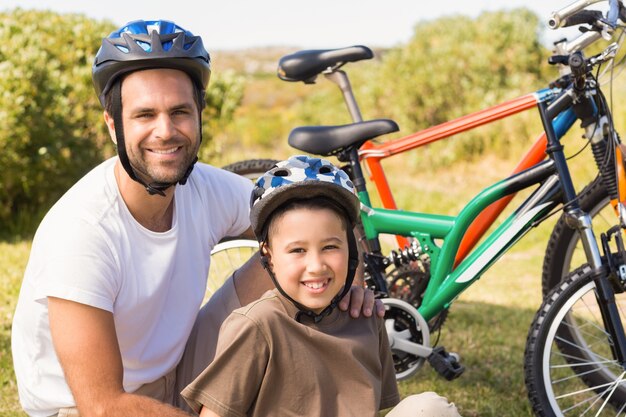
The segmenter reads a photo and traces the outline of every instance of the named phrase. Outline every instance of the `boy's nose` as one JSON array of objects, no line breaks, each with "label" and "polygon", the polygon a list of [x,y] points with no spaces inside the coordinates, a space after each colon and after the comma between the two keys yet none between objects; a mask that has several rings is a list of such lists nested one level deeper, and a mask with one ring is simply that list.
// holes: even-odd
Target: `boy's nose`
[{"label": "boy's nose", "polygon": [[312,273],[321,272],[326,269],[326,265],[322,258],[321,254],[314,251],[310,251],[308,255],[307,270]]}]

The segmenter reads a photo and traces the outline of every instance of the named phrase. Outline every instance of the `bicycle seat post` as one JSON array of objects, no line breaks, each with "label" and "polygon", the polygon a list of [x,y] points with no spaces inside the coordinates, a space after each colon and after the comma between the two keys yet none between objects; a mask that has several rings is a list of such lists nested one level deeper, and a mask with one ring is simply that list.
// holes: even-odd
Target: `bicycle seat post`
[{"label": "bicycle seat post", "polygon": [[346,104],[352,118],[353,122],[362,122],[363,120],[357,103],[352,90],[347,74],[341,70],[337,70],[335,71],[327,72],[323,73],[326,78],[337,85],[341,90]]}]

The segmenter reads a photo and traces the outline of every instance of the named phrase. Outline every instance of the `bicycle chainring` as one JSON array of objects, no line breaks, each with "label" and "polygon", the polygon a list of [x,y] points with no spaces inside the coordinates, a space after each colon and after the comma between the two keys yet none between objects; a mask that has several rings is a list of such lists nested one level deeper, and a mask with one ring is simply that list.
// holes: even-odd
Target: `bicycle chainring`
[{"label": "bicycle chainring", "polygon": [[[417,262],[412,262],[408,265],[402,265],[392,270],[386,277],[389,297],[399,299],[407,302],[416,308],[420,306],[427,286],[430,279],[430,270],[428,262],[419,261]],[[437,330],[444,322],[447,317],[448,310],[443,310],[429,322],[429,327],[431,331]]]},{"label": "bicycle chainring", "polygon": [[[409,340],[413,342],[421,344],[423,340],[422,334],[414,317],[409,313],[403,309],[392,307],[386,311],[385,320],[394,319],[394,330],[397,332],[409,331],[410,336]],[[401,374],[413,367],[418,367],[422,365],[417,362],[423,362],[423,358],[409,353],[392,348],[392,354],[394,365],[396,375]]]}]

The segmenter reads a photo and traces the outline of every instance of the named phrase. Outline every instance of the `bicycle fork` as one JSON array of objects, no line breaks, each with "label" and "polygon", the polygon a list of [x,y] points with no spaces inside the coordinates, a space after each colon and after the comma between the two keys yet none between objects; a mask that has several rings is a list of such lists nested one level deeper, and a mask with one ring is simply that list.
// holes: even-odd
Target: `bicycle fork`
[{"label": "bicycle fork", "polygon": [[[539,112],[542,119],[548,142],[547,152],[554,161],[560,180],[566,206],[566,220],[568,225],[578,231],[588,263],[592,269],[593,279],[596,286],[595,295],[597,299],[603,321],[614,357],[619,364],[626,370],[626,337],[624,333],[624,329],[615,300],[615,291],[609,279],[609,270],[603,262],[599,247],[594,234],[592,226],[591,216],[580,208],[562,147],[555,133],[551,121],[566,105],[574,102],[575,92],[570,90],[570,94],[564,94],[549,106],[545,103],[539,103]],[[578,96],[579,103],[573,106],[593,106],[588,97]],[[610,252],[606,254],[607,259],[611,256]]]},{"label": "bicycle fork", "polygon": [[[599,248],[592,229],[591,218],[588,214],[579,209],[567,213],[568,225],[573,226],[579,233],[588,262],[592,269],[593,278],[596,288],[595,294],[600,310],[603,322],[608,335],[613,355],[622,368],[626,370],[626,337],[624,333],[624,329],[615,299],[615,291],[609,279],[609,270],[602,261]],[[610,251],[605,250],[607,262],[611,255]]]}]

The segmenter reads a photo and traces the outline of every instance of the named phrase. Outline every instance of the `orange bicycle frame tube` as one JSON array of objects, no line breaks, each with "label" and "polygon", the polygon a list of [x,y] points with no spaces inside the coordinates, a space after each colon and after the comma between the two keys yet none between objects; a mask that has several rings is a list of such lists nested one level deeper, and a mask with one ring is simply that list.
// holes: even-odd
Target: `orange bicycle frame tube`
[{"label": "orange bicycle frame tube", "polygon": [[[404,137],[378,144],[368,141],[359,150],[360,159],[365,161],[370,174],[370,178],[375,185],[384,208],[389,209],[397,209],[390,187],[381,164],[382,159],[458,134],[529,109],[535,107],[538,102],[538,96],[533,93],[497,105],[426,129]],[[465,233],[455,260],[455,265],[459,263],[471,250],[511,200],[514,196],[508,196],[493,203],[478,216]],[[523,157],[512,173],[516,174],[542,161],[546,155],[546,136],[544,132]],[[397,243],[401,248],[409,245],[408,240],[402,236],[396,236]]]}]

